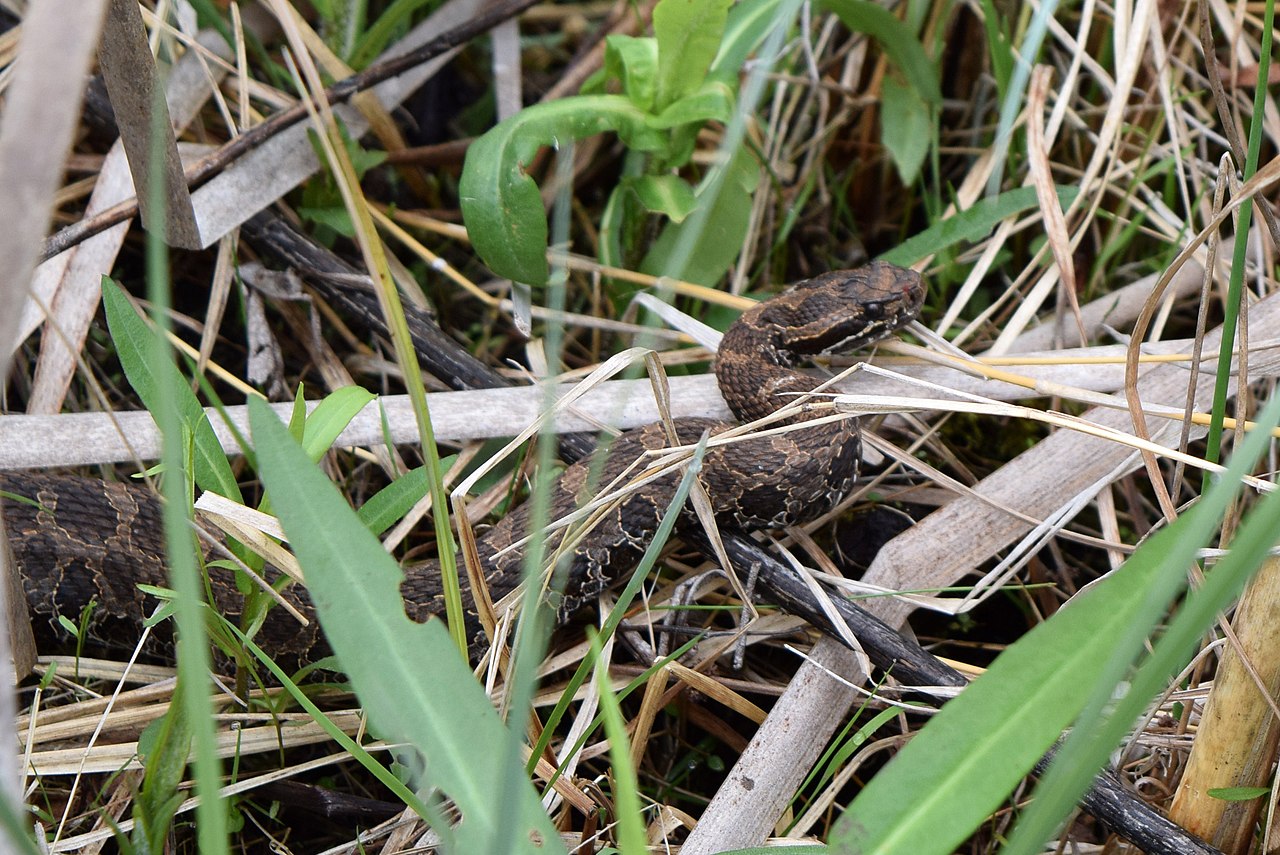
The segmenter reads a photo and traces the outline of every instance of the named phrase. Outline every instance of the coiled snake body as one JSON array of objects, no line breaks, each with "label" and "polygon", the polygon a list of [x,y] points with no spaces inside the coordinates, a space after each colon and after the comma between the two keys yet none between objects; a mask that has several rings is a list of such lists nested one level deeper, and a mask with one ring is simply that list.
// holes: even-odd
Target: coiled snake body
[{"label": "coiled snake body", "polygon": [[[83,478],[27,473],[0,474],[0,490],[31,498],[41,507],[4,500],[6,526],[30,607],[56,628],[59,613],[75,621],[90,599],[97,599],[89,635],[110,647],[132,646],[149,605],[137,584],[167,585],[159,502],[143,487]],[[819,385],[818,380],[792,367],[805,356],[848,351],[883,338],[916,317],[925,291],[918,274],[881,262],[861,268],[828,273],[800,283],[743,314],[723,336],[715,368],[722,394],[738,417],[748,422],[767,415]],[[861,443],[855,419],[842,419],[722,445],[708,451],[700,477],[719,520],[747,529],[794,524],[823,514],[849,493],[857,474]],[[679,476],[673,473],[651,482],[612,509],[570,551],[561,615],[573,611],[635,566],[674,493]],[[562,517],[583,501],[589,484],[607,484],[625,472],[643,452],[668,445],[662,426],[653,425],[621,434],[593,478],[590,460],[570,465],[552,489],[550,519]],[[522,577],[522,554],[508,546],[525,535],[529,524],[528,509],[519,505],[478,540],[480,563],[491,598],[497,600],[513,590]],[[304,629],[282,609],[273,609],[256,640],[285,663],[309,661],[325,650],[316,621]],[[409,615],[421,620],[444,611],[437,564],[430,562],[407,567],[402,590]],[[234,620],[239,615],[242,599],[231,571],[215,565],[208,568],[215,607]],[[709,419],[682,419],[674,422],[679,443],[692,445],[707,431],[718,433],[730,425]],[[304,614],[312,614],[304,592],[289,587],[283,594]],[[464,603],[472,603],[464,575]],[[791,421],[810,421],[812,417],[802,413]]]}]

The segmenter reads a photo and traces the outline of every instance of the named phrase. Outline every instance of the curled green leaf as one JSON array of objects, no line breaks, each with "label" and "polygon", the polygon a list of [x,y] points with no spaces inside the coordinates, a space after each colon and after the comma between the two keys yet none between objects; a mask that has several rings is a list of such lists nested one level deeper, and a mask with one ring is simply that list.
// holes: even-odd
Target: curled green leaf
[{"label": "curled green leaf", "polygon": [[[600,83],[612,79],[619,81],[622,94],[643,110],[649,110],[652,106],[655,93],[658,62],[657,42],[652,38],[639,38],[618,34],[607,37],[604,70]],[[584,85],[584,95],[588,91]]]},{"label": "curled green leaf", "polygon": [[570,98],[531,107],[497,125],[470,145],[459,188],[462,213],[474,247],[494,273],[524,283],[544,285],[550,272],[545,258],[548,232],[545,211],[538,187],[525,170],[541,147],[559,145],[609,131],[617,132],[632,150],[659,151],[666,143],[665,135],[647,126],[648,115],[623,96],[595,95]]}]

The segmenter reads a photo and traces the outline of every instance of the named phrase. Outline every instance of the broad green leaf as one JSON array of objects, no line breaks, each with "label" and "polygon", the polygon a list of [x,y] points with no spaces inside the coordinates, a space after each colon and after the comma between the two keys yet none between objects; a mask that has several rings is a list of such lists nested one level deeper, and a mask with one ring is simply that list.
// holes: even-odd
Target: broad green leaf
[{"label": "broad green leaf", "polygon": [[[1088,696],[1080,687],[1091,684],[1100,663],[1117,656],[1114,639],[1130,626],[1148,623],[1154,610],[1168,601],[1151,599],[1156,578],[1164,567],[1180,575],[1185,565],[1167,563],[1181,544],[1177,536],[1190,533],[1192,550],[1210,536],[1214,520],[1201,512],[1198,526],[1167,529],[1152,539],[1117,572],[1073,600],[1069,606],[1010,646],[983,675],[943,708],[863,790],[840,819],[830,842],[836,852],[887,855],[904,852],[924,855],[950,853],[992,813],[1080,713]],[[1123,661],[1133,661],[1128,650]]]},{"label": "broad green leaf", "polygon": [[459,188],[462,213],[473,244],[488,267],[496,274],[530,284],[545,284],[549,273],[546,257],[548,233],[545,211],[537,185],[524,170],[539,149],[609,131],[618,132],[632,149],[655,151],[666,145],[666,136],[647,127],[647,115],[623,96],[596,95],[567,98],[530,107],[492,128],[469,147]]},{"label": "broad green leaf", "polygon": [[[727,168],[728,172],[715,198],[708,200],[705,191],[699,195],[699,205],[711,204],[709,215],[704,218],[691,218],[682,223],[669,223],[654,243],[641,265],[641,270],[652,275],[667,275],[706,285],[713,285],[720,279],[741,250],[742,242],[749,226],[752,200],[759,178],[757,160],[745,146],[735,153]],[[695,244],[695,251],[683,269],[674,269],[670,255],[680,243],[681,230],[699,225],[703,229]]]},{"label": "broad green leaf", "polygon": [[819,7],[835,13],[850,30],[864,33],[877,40],[905,78],[908,86],[915,90],[919,98],[932,108],[941,104],[941,92],[936,65],[927,55],[912,29],[883,7],[868,0],[821,0]]},{"label": "broad green leaf", "polygon": [[[933,225],[903,242],[893,249],[881,255],[880,260],[908,267],[921,259],[961,243],[970,243],[984,238],[1000,222],[1035,207],[1038,203],[1034,187],[1022,187],[993,197],[981,199],[969,208]],[[1077,187],[1058,186],[1058,199],[1065,208],[1079,192]]]},{"label": "broad green leaf", "polygon": [[344,237],[351,238],[355,235],[355,229],[349,214],[345,208],[338,206],[317,207],[313,206],[300,206],[297,211],[305,220],[326,226]]},{"label": "broad green leaf", "polygon": [[649,111],[652,107],[655,95],[658,66],[658,47],[655,39],[646,37],[635,37],[619,34],[606,37],[605,64],[603,82],[613,78],[619,81],[622,94],[642,110]]},{"label": "broad green leaf", "polygon": [[150,412],[156,412],[162,394],[173,394],[178,399],[170,403],[193,432],[195,457],[193,463],[195,482],[201,488],[232,499],[241,500],[241,493],[226,456],[202,406],[177,368],[170,361],[155,366],[151,357],[156,336],[151,328],[137,313],[122,289],[109,276],[102,276],[103,303],[109,331],[127,378],[136,393]]},{"label": "broad green leaf", "polygon": [[678,223],[684,220],[698,203],[692,189],[680,176],[668,174],[642,176],[634,180],[631,185],[641,203],[648,211],[665,215],[672,221]]},{"label": "broad green leaf", "polygon": [[708,80],[694,92],[682,97],[670,105],[660,114],[649,121],[650,127],[657,129],[667,129],[695,123],[700,124],[710,120],[728,122],[733,112],[735,99],[733,89],[722,81],[716,80]]},{"label": "broad green leaf", "polygon": [[933,139],[933,112],[914,88],[901,85],[891,76],[886,76],[882,82],[883,99],[881,104],[882,122],[882,143],[891,156],[903,184],[910,187],[916,181]]},{"label": "broad green leaf", "polygon": [[661,0],[653,10],[653,27],[658,46],[658,72],[655,105],[659,111],[700,87],[719,49],[731,0]]},{"label": "broad green leaf", "polygon": [[399,588],[404,573],[282,425],[264,401],[249,401],[250,420],[261,476],[292,547],[306,573],[309,591],[334,652],[343,664],[376,732],[383,738],[415,745],[422,757],[422,785],[437,788],[456,803],[465,819],[455,830],[460,852],[565,852],[556,831],[542,809],[536,793],[518,764],[513,740],[438,619],[420,625],[406,616]]},{"label": "broad green leaf", "polygon": [[306,418],[302,446],[311,460],[316,462],[324,455],[351,421],[376,396],[361,387],[353,385],[334,390],[324,398]]},{"label": "broad green leaf", "polygon": [[388,156],[387,152],[375,149],[374,150],[366,149],[360,145],[359,141],[350,139],[344,125],[338,125],[348,150],[348,154],[357,177],[362,179],[371,170],[385,162]]},{"label": "broad green leaf", "polygon": [[905,86],[891,77],[884,78],[882,107],[883,119],[882,139],[904,184],[911,184],[918,176],[934,137],[934,126],[942,100],[942,88],[938,82],[938,70],[916,37],[914,28],[898,19],[880,5],[864,0],[822,0],[821,6],[836,13],[851,31],[866,33],[880,44],[906,82]]},{"label": "broad green leaf", "polygon": [[[1073,738],[1091,739],[1100,729],[1076,721],[1090,703],[1115,705],[1113,740],[1099,746],[1092,765],[1074,769],[1073,787],[1065,787],[1034,832],[1026,832],[1023,853],[1040,846],[1088,783],[1108,752],[1181,660],[1167,659],[1141,688],[1136,673],[1123,699],[1113,701],[1112,694],[1169,606],[1185,587],[1186,568],[1216,531],[1227,504],[1239,491],[1245,466],[1262,448],[1255,441],[1216,486],[1175,522],[1146,541],[1120,569],[1073,599],[1070,604],[1010,647],[971,686],[944,707],[865,788],[838,821],[831,842],[834,851],[872,855],[951,853],[1007,796],[1072,722],[1078,725],[1057,755],[1071,757]],[[1209,622],[1190,629],[1180,641],[1193,643],[1227,600],[1217,599],[1199,617]],[[1280,513],[1280,495],[1271,494],[1263,501]],[[1280,516],[1267,519],[1269,547]],[[1240,541],[1262,511],[1260,507],[1241,530]],[[1173,635],[1172,626],[1157,645],[1157,654]],[[1272,422],[1280,410],[1280,399],[1268,408]],[[1183,620],[1188,609],[1185,604],[1174,621]]]}]

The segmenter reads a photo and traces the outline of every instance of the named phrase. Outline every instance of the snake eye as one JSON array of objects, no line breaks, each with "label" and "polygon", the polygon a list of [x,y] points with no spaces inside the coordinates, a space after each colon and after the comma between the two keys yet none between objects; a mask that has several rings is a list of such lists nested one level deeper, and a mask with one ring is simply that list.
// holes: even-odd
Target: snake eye
[{"label": "snake eye", "polygon": [[862,305],[863,315],[868,320],[878,320],[882,318],[884,314],[884,304],[880,302],[869,302]]}]

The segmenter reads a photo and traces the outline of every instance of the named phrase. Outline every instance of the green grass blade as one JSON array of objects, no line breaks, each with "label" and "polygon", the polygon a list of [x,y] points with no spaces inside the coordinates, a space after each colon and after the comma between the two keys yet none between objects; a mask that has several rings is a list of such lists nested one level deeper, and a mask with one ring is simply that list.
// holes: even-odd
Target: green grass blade
[{"label": "green grass blade", "polygon": [[[365,501],[358,511],[359,518],[373,534],[379,535],[397,522],[419,501],[426,495],[430,488],[429,478],[425,465],[407,472]],[[456,455],[440,459],[440,467],[445,470],[453,465]]]},{"label": "green grass blade", "polygon": [[[659,659],[627,683],[616,695],[618,702],[624,701],[656,675],[670,662],[677,662],[700,642],[704,636],[700,634],[692,637],[665,657]],[[560,755],[569,758],[578,753],[594,736],[603,723],[602,716],[598,714],[567,751],[562,750]],[[567,688],[561,695],[561,702],[567,704],[572,702],[572,696],[576,694],[581,683],[574,685],[571,691]],[[584,658],[579,670],[588,674],[595,661],[589,656]],[[564,766],[560,766],[547,783],[552,786],[564,773]],[[535,753],[529,767],[534,766],[539,755]],[[557,725],[561,718],[556,718]]]},{"label": "green grass blade", "polygon": [[[993,197],[980,200],[967,209],[933,225],[880,256],[880,260],[903,266],[909,266],[922,259],[961,243],[972,243],[985,237],[1002,221],[1037,206],[1037,200],[1034,187],[1022,187]],[[1065,207],[1078,195],[1078,188],[1062,186],[1057,188],[1060,201]]]},{"label": "green grass blade", "polygon": [[[135,823],[131,837],[139,852],[162,853],[171,830],[172,820],[185,794],[178,788],[183,779],[190,753],[192,735],[184,704],[171,704],[164,715],[150,724],[143,732],[138,741],[139,752],[144,766],[144,777],[134,802],[132,817]],[[179,685],[174,693],[181,698],[184,687]],[[179,683],[186,678],[180,673]]]},{"label": "green grass blade", "polygon": [[1008,90],[1016,60],[1012,51],[1008,34],[1003,26],[1004,18],[993,0],[980,0],[982,19],[987,38],[987,47],[998,93],[1002,95]]},{"label": "green grass blade", "polygon": [[14,806],[8,799],[0,799],[0,829],[4,830],[3,840],[10,847],[9,851],[23,855],[39,855],[46,850],[36,844],[31,831],[30,822],[25,812],[21,815],[15,813]]},{"label": "green grass blade", "polygon": [[[797,790],[791,801],[793,809],[805,792],[819,792],[830,783],[858,749],[881,727],[900,716],[902,711],[894,705],[882,710],[846,738],[845,734],[865,711],[867,704],[863,702],[846,726],[845,731],[828,747]],[[795,818],[786,829],[788,833],[800,816],[796,812]]]},{"label": "green grass blade", "polygon": [[1058,5],[1057,0],[1048,0],[1037,5],[1022,42],[1018,47],[1008,84],[1002,91],[1001,107],[996,132],[993,157],[994,165],[989,177],[987,191],[988,195],[994,194],[1003,179],[1005,165],[1016,119],[1021,110],[1033,63],[1037,61],[1045,37]]},{"label": "green grass blade", "polygon": [[596,662],[596,680],[601,715],[608,744],[612,771],[614,804],[618,832],[617,839],[620,851],[625,855],[646,855],[647,841],[642,813],[637,775],[631,759],[630,744],[618,699],[611,690],[606,667],[602,667],[600,658],[601,646],[599,636],[588,628],[592,652],[591,659]]},{"label": "green grass blade", "polygon": [[[1206,459],[1217,462],[1225,415],[1229,384],[1233,376],[1232,361],[1232,350],[1236,343],[1236,335],[1254,206],[1247,204],[1240,209],[1236,223],[1232,265],[1227,294],[1223,304],[1224,315],[1219,350],[1219,361],[1217,369],[1209,430],[1206,439]],[[1248,181],[1257,170],[1265,118],[1265,109],[1270,96],[1268,72],[1270,63],[1274,28],[1274,0],[1267,0],[1264,10],[1264,20],[1257,79],[1245,162],[1241,179]]]},{"label": "green grass blade", "polygon": [[741,0],[730,9],[717,55],[710,69],[710,76],[729,77],[736,78],[750,55],[783,21],[782,17],[785,13],[786,0]]},{"label": "green grass blade", "polygon": [[110,277],[102,276],[103,303],[110,334],[129,382],[148,410],[155,415],[163,406],[172,406],[193,431],[195,444],[194,474],[196,483],[202,488],[236,500],[242,499],[236,480],[222,448],[202,406],[170,358],[154,360],[150,357],[156,346],[167,347],[137,313],[122,289]]},{"label": "green grass blade", "polygon": [[435,0],[396,0],[359,36],[348,63],[356,70],[361,70],[383,51],[398,31],[405,28],[412,15],[422,8],[431,4]]},{"label": "green grass blade", "polygon": [[[434,823],[439,830],[443,824],[436,813],[388,769],[372,757],[367,750],[338,727],[274,661],[267,653],[232,624],[227,624],[228,629],[237,636],[240,642],[271,672],[274,677],[299,705],[337,744],[376,778],[407,806]],[[441,837],[447,841],[451,841],[451,833],[448,828],[443,828]]]},{"label": "green grass blade", "polygon": [[[938,713],[885,770],[878,774],[839,820],[831,842],[836,852],[948,854],[991,813],[1092,699],[1081,687],[1098,686],[1104,701],[1185,583],[1185,570],[1197,550],[1211,539],[1229,502],[1240,491],[1242,473],[1267,438],[1261,429],[1215,488],[1177,521],[1151,538],[1119,570],[1073,600],[1071,604],[1008,648],[984,675]],[[1273,425],[1280,406],[1274,402],[1261,422]],[[1099,675],[1100,663],[1108,663],[1116,674]]]},{"label": "green grass blade", "polygon": [[353,385],[337,389],[325,396],[305,419],[302,443],[304,450],[313,461],[318,461],[330,448],[350,422],[375,396],[364,388]]},{"label": "green grass blade", "polygon": [[[171,346],[163,336],[154,334],[136,314],[119,288],[104,278],[103,294],[109,321],[114,313],[117,324],[111,331],[123,363],[128,349],[136,371],[152,383],[147,396],[135,385],[160,430],[164,465],[162,522],[169,577],[175,593],[178,677],[175,698],[191,740],[194,756],[197,838],[200,851],[209,855],[224,855],[229,851],[227,806],[220,796],[222,765],[218,756],[214,721],[208,687],[212,663],[203,617],[204,593],[200,553],[192,529],[193,497],[192,476],[201,477],[229,491],[223,495],[239,497],[238,486],[202,407],[174,365]],[[168,248],[159,229],[148,229],[146,246],[147,288],[157,329],[167,328],[171,287]],[[151,211],[164,212],[165,180],[159,165],[163,159],[153,155],[150,181]],[[159,151],[158,135],[168,133],[168,127],[152,127],[152,152]],[[165,221],[161,212],[156,222]]]},{"label": "green grass blade", "polygon": [[[694,448],[690,461],[674,494],[628,583],[619,595],[613,608],[603,622],[599,635],[606,640],[614,633],[669,540],[705,456],[706,438],[702,438]],[[583,661],[568,681],[559,701],[547,719],[541,736],[530,759],[528,769],[531,773],[536,759],[546,750],[555,731],[580,687],[588,677],[590,662]]]},{"label": "green grass blade", "polygon": [[[322,473],[311,462],[264,402],[251,400],[250,419],[262,477],[293,548],[307,574],[308,587],[327,636],[381,737],[415,745],[423,756],[423,779],[457,802],[466,820],[456,830],[461,852],[490,852],[490,840],[517,840],[525,851],[563,851],[557,835],[520,766],[510,763],[512,737],[454,647],[440,621],[417,624],[406,616],[398,587],[404,574]],[[495,804],[494,793],[517,793],[517,799]]]},{"label": "green grass blade", "polygon": [[[1268,493],[1239,528],[1228,554],[1206,576],[1205,584],[1186,597],[1148,658],[1132,676],[1119,666],[1133,657],[1104,660],[1091,700],[1036,789],[1034,801],[1021,818],[1004,852],[1011,854],[1038,852],[1063,820],[1115,746],[1119,744],[1150,701],[1186,663],[1206,631],[1213,627],[1219,614],[1230,605],[1265,558],[1280,532],[1280,491]],[[1232,459],[1230,468],[1192,510],[1170,527],[1175,529],[1187,516],[1200,513],[1203,506],[1215,522],[1238,492],[1241,476],[1261,455],[1268,442],[1270,430],[1280,419],[1280,397],[1271,401],[1259,419],[1259,427],[1252,432]],[[1186,550],[1172,554],[1165,573],[1171,583],[1181,582],[1182,569],[1194,562],[1194,553]],[[1118,651],[1140,652],[1149,634],[1130,631],[1128,635],[1115,638]],[[1115,687],[1126,678],[1129,684],[1122,698],[1114,700]]]}]

